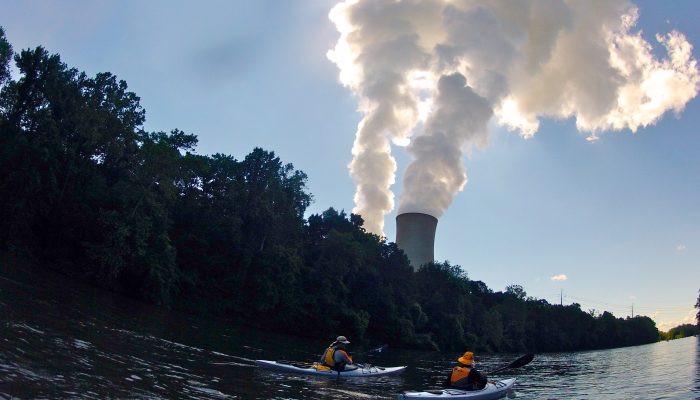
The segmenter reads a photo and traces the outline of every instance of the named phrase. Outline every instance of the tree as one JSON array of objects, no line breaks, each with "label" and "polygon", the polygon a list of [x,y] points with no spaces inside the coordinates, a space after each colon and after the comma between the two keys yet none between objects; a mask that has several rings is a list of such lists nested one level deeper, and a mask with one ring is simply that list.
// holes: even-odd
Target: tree
[{"label": "tree", "polygon": [[527,294],[521,285],[510,285],[506,287],[506,293],[510,294],[514,296],[518,299],[521,300],[525,300],[527,296]]},{"label": "tree", "polygon": [[9,64],[12,56],[12,47],[6,39],[4,29],[0,26],[0,87],[10,76]]},{"label": "tree", "polygon": [[0,96],[0,109],[2,113],[0,124],[0,194],[3,199],[0,213],[6,238],[19,245],[29,247],[40,256],[58,252],[73,257],[79,240],[59,243],[62,238],[83,232],[80,222],[89,217],[77,209],[81,202],[75,202],[73,196],[87,193],[85,183],[95,177],[89,164],[93,164],[89,147],[94,130],[84,122],[90,118],[81,95],[80,82],[86,77],[62,63],[57,55],[50,55],[43,48],[39,47],[34,50],[25,50],[14,57],[20,76],[19,81],[9,81],[2,89]]},{"label": "tree", "polygon": [[695,306],[698,310],[697,314],[696,315],[696,324],[700,329],[700,289],[698,299]]},{"label": "tree", "polygon": [[689,337],[697,335],[699,330],[697,326],[692,324],[682,324],[671,329],[667,332],[662,332],[662,338],[666,340],[671,340]]},{"label": "tree", "polygon": [[476,318],[469,293],[469,281],[467,275],[459,265],[452,265],[446,261],[441,263],[429,263],[421,267],[415,275],[418,298],[422,308],[428,318],[427,327],[434,338],[435,343],[443,350],[455,350],[462,349],[471,344],[469,334],[477,333],[480,325]]},{"label": "tree", "polygon": [[33,50],[25,50],[14,57],[21,77],[4,85],[0,94],[0,196],[3,200],[0,210],[0,242],[10,243],[12,248],[21,247],[54,268],[81,275],[99,285],[158,303],[168,303],[177,278],[174,261],[175,253],[168,236],[170,220],[168,207],[172,202],[181,148],[192,148],[193,139],[176,130],[170,135],[144,133],[141,129],[145,116],[138,97],[127,89],[126,83],[105,72],[91,78],[64,64],[58,55],[51,55],[40,46]]}]

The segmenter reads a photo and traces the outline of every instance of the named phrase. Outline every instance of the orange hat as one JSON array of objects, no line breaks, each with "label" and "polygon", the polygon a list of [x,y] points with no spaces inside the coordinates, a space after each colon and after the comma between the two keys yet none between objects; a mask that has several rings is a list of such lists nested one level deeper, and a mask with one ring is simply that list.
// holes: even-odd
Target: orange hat
[{"label": "orange hat", "polygon": [[473,364],[474,360],[474,353],[469,351],[464,353],[462,357],[458,358],[458,362],[467,365]]}]

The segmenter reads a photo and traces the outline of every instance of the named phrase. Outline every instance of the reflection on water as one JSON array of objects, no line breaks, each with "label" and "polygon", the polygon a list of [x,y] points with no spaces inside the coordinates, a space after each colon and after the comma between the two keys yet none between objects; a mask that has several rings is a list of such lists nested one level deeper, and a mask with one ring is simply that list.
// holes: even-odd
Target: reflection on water
[{"label": "reflection on water", "polygon": [[[44,273],[35,274],[2,266],[0,279],[0,397],[45,398],[67,397],[92,398],[119,397],[213,399],[235,398],[254,399],[337,399],[394,398],[396,394],[406,390],[438,389],[459,354],[397,350],[390,348],[380,353],[361,355],[356,347],[358,361],[383,366],[408,365],[408,371],[398,376],[355,379],[323,379],[264,371],[254,367],[254,359],[315,361],[330,340],[321,342],[233,327],[222,321],[185,316],[133,302]],[[697,337],[643,346],[591,352],[540,354],[527,366],[491,378],[518,377],[514,397],[524,399],[700,399],[700,352]],[[487,372],[509,363],[521,355],[477,355],[478,367]]]},{"label": "reflection on water", "polygon": [[539,355],[530,367],[530,371],[518,381],[519,390],[525,398],[593,398],[616,399],[632,398],[647,399],[690,399],[698,397],[693,392],[693,382],[698,379],[692,375],[697,374],[697,337],[668,342],[611,350],[574,353],[548,354]]},{"label": "reflection on water", "polygon": [[695,367],[695,382],[694,393],[696,399],[700,399],[700,340],[696,340],[696,347],[695,352],[696,356]]}]

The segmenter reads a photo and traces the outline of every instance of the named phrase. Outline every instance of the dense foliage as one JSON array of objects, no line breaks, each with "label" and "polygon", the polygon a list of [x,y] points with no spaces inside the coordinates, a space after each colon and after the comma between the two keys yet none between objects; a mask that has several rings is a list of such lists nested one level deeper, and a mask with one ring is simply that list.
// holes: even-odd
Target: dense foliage
[{"label": "dense foliage", "polygon": [[251,325],[299,335],[329,338],[339,334],[401,346],[438,349],[490,351],[553,351],[602,348],[658,341],[658,332],[653,321],[646,317],[619,319],[607,312],[599,315],[582,311],[578,305],[559,306],[528,297],[522,287],[513,284],[504,292],[493,292],[483,282],[470,280],[459,266],[442,263],[429,264],[416,273],[396,245],[363,230],[363,218],[330,208],[323,213],[303,218],[312,198],[306,188],[306,175],[281,161],[273,152],[256,148],[241,161],[223,154],[195,155],[196,137],[177,130],[168,133],[143,131],[145,112],[126,84],[107,72],[91,77],[70,68],[41,47],[14,55],[20,78],[13,81],[8,73],[12,50],[0,30],[0,232],[0,248],[125,295],[164,306],[222,315]]},{"label": "dense foliage", "polygon": [[661,332],[661,338],[665,340],[670,340],[677,339],[694,336],[698,334],[699,330],[697,326],[692,324],[684,324],[675,327],[671,329],[667,332]]}]

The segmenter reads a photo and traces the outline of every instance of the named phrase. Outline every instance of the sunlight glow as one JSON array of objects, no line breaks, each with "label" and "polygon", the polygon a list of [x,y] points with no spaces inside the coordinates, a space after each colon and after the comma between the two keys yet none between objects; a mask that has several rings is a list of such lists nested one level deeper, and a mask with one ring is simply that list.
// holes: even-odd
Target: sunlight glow
[{"label": "sunlight glow", "polygon": [[430,71],[414,70],[408,74],[407,81],[408,81],[408,85],[414,92],[418,98],[418,118],[420,122],[425,123],[433,108],[433,100],[431,96],[435,86],[435,76]]},{"label": "sunlight glow", "polygon": [[348,39],[348,37],[355,29],[347,18],[346,10],[353,6],[357,1],[351,1],[349,2],[339,3],[329,11],[329,18],[336,26],[340,34],[340,38],[335,47],[326,53],[327,59],[339,66],[339,80],[344,86],[356,89],[360,83],[362,78],[362,69],[355,61],[355,55],[357,50],[353,49]]},{"label": "sunlight glow", "polygon": [[515,99],[511,95],[502,101],[499,107],[495,108],[495,114],[500,125],[507,127],[508,130],[519,130],[522,137],[527,138],[531,138],[536,133],[539,128],[539,121],[530,119],[521,112]]}]

